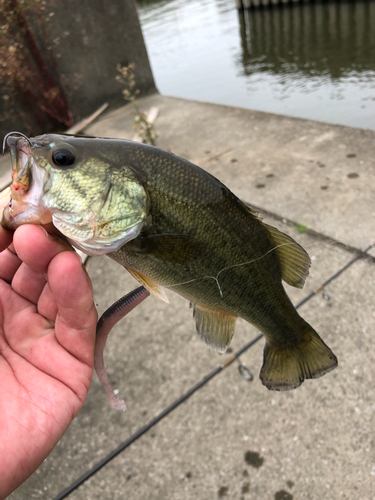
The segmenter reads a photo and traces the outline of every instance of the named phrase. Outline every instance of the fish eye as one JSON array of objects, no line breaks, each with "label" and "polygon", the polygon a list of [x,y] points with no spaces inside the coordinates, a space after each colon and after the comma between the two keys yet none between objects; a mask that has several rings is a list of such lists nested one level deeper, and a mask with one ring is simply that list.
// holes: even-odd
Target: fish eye
[{"label": "fish eye", "polygon": [[52,159],[55,164],[56,165],[60,167],[66,167],[71,165],[74,164],[75,160],[75,156],[74,155],[70,150],[66,149],[57,149],[53,151],[52,155]]}]

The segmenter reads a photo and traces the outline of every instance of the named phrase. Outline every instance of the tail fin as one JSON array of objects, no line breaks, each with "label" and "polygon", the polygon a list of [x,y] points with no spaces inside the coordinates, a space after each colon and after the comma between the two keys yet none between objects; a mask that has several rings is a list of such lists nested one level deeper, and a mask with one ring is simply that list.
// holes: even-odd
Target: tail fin
[{"label": "tail fin", "polygon": [[273,347],[266,343],[264,350],[264,356],[263,365],[260,374],[260,378],[262,382],[268,389],[281,391],[293,389],[301,385],[304,380],[308,378],[317,378],[325,374],[334,369],[337,365],[337,358],[314,330],[306,323],[307,327],[303,339],[299,344],[281,348]]}]

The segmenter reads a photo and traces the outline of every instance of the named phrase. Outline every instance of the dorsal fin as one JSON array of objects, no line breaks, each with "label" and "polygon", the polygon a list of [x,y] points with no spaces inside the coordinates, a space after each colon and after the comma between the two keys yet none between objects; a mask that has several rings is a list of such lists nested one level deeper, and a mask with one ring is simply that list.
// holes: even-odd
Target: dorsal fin
[{"label": "dorsal fin", "polygon": [[194,310],[193,314],[196,322],[196,329],[201,339],[204,340],[211,349],[221,352],[225,352],[232,339],[237,317],[221,312],[199,306],[194,303]]},{"label": "dorsal fin", "polygon": [[153,295],[163,301],[169,304],[169,300],[167,296],[163,287],[144,275],[132,269],[125,267],[126,270]]},{"label": "dorsal fin", "polygon": [[296,242],[289,236],[281,232],[277,229],[264,223],[263,225],[267,230],[275,247],[275,251],[279,258],[282,270],[282,279],[291,286],[302,288],[308,275],[311,262],[307,252]]}]

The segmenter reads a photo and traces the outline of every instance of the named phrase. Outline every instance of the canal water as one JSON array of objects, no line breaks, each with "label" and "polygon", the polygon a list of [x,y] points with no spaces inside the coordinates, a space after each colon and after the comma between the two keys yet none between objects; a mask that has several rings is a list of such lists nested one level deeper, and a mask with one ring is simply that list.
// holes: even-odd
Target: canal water
[{"label": "canal water", "polygon": [[368,0],[358,1],[317,2],[268,7],[241,13],[236,10],[234,0],[138,0],[138,11],[157,87],[161,94],[270,112],[375,130],[375,1]]}]

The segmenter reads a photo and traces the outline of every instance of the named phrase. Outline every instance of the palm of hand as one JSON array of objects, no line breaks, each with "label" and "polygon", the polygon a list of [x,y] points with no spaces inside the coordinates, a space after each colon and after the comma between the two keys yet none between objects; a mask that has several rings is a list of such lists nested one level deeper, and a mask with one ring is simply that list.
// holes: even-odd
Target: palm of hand
[{"label": "palm of hand", "polygon": [[[93,370],[93,357],[97,316],[93,301],[91,284],[81,265],[79,258],[75,253],[63,251],[68,248],[60,241],[47,236],[39,226],[23,226],[17,230],[14,236],[14,245],[0,253],[0,385],[0,500],[27,478],[51,451],[83,404],[89,387]],[[0,233],[0,243],[4,249],[4,233]]]}]

